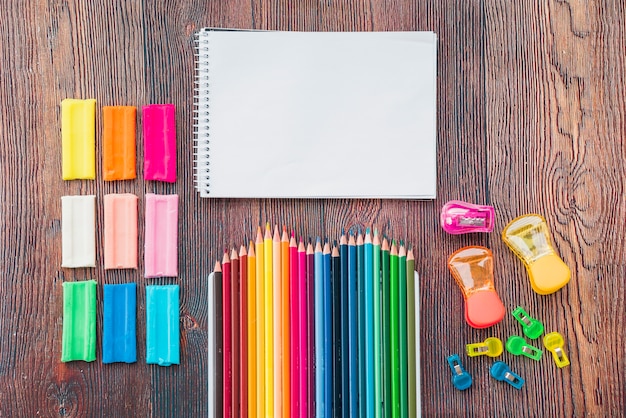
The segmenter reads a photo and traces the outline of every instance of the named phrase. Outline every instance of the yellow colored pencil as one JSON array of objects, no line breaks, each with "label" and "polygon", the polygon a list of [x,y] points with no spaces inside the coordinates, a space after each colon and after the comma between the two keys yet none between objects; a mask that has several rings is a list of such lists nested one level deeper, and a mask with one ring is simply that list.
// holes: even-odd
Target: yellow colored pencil
[{"label": "yellow colored pencil", "polygon": [[260,418],[265,415],[265,355],[266,337],[264,334],[265,327],[264,314],[264,245],[261,227],[258,227],[255,246],[256,254],[256,292],[257,302],[256,306],[257,310],[257,368],[257,413]]},{"label": "yellow colored pencil", "polygon": [[264,325],[265,335],[265,405],[266,417],[274,417],[274,363],[273,314],[273,244],[269,221],[266,225],[264,240]]},{"label": "yellow colored pencil", "polygon": [[281,277],[282,273],[281,260],[281,246],[279,230],[277,224],[274,229],[273,242],[273,335],[274,342],[273,345],[274,361],[273,366],[274,388],[274,408],[275,416],[280,417],[282,413],[282,343],[281,320]]}]

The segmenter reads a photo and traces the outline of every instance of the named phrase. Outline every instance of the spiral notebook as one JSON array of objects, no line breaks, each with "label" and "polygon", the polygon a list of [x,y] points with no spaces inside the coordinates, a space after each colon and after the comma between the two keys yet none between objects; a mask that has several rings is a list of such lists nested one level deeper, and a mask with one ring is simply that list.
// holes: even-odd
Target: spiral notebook
[{"label": "spiral notebook", "polygon": [[432,32],[296,32],[229,30],[206,28],[197,33],[195,119],[194,137],[196,186],[202,197],[229,198],[379,198],[432,199],[436,198],[436,88],[437,36]]}]

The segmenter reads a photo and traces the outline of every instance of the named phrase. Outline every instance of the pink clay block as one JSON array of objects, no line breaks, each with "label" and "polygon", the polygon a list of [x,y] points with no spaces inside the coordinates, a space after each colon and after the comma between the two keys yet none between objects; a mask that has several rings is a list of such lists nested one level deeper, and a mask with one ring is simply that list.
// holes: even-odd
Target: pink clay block
[{"label": "pink clay block", "polygon": [[175,106],[172,104],[155,104],[143,106],[144,161],[144,179],[161,181],[173,183],[176,181],[176,133]]},{"label": "pink clay block", "polygon": [[178,212],[178,195],[159,195],[147,193],[145,201],[146,206],[145,219],[145,278],[166,277],[177,277],[177,234]]}]

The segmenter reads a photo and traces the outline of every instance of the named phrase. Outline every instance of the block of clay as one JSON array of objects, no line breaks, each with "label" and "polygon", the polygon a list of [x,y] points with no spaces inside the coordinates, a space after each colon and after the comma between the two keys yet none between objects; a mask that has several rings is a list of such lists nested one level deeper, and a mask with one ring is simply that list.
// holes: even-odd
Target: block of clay
[{"label": "block of clay", "polygon": [[179,285],[152,285],[146,287],[146,358],[147,364],[157,364],[161,366],[169,366],[173,364],[179,364]]},{"label": "block of clay", "polygon": [[105,181],[136,179],[136,107],[132,106],[102,106],[103,118],[103,158],[102,165],[103,177]]},{"label": "block of clay", "polygon": [[176,133],[175,106],[172,104],[152,104],[143,107],[144,161],[144,180],[155,180],[174,183],[176,180]]},{"label": "block of clay", "polygon": [[72,268],[89,267],[95,267],[96,258],[95,243],[95,195],[84,195],[82,196],[64,196],[61,198],[62,204],[62,267]]},{"label": "block of clay", "polygon": [[127,284],[106,284],[103,286],[104,292],[103,313],[102,356],[102,360],[105,364],[118,362],[133,363],[137,361],[136,348],[136,283],[129,283]]},{"label": "block of clay", "polygon": [[145,278],[164,277],[177,277],[177,234],[178,212],[178,195],[159,195],[146,193],[145,232]]},{"label": "block of clay", "polygon": [[62,176],[63,180],[81,179],[95,179],[95,107],[96,103],[95,99],[88,99],[84,100],[74,99],[66,99],[61,102],[62,124]]},{"label": "block of clay", "polygon": [[132,194],[110,194],[104,196],[104,261],[105,269],[137,269],[137,210],[138,197]]},{"label": "block of clay", "polygon": [[78,282],[63,282],[63,319],[62,342],[62,362],[66,362],[80,360],[90,362],[96,360],[96,282],[92,280]]}]

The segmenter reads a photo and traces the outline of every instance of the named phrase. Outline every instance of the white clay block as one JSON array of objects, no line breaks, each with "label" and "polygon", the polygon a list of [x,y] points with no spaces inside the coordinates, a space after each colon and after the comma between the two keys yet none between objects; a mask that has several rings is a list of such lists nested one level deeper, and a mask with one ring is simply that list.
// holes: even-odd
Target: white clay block
[{"label": "white clay block", "polygon": [[85,195],[83,196],[64,196],[61,198],[62,202],[62,267],[72,268],[89,267],[95,267],[96,260],[95,241],[95,195]]}]

